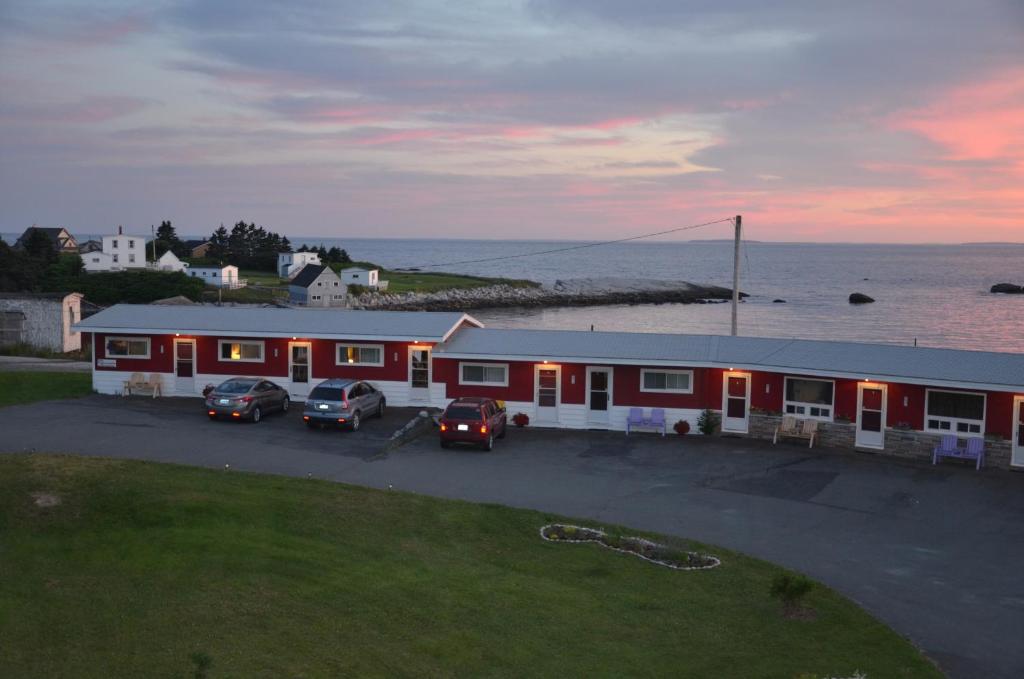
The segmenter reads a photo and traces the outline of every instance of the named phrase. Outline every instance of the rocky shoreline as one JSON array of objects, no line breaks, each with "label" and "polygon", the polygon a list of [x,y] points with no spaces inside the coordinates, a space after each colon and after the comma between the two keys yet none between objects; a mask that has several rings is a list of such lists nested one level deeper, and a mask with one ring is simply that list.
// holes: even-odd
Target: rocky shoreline
[{"label": "rocky shoreline", "polygon": [[473,288],[456,289],[427,293],[400,293],[372,292],[350,299],[349,309],[444,311],[523,307],[529,308],[629,304],[659,304],[670,303],[695,304],[722,303],[731,299],[732,291],[724,287],[699,285],[678,281],[625,281],[613,279],[586,279],[556,282],[553,286],[517,287],[503,284]]}]

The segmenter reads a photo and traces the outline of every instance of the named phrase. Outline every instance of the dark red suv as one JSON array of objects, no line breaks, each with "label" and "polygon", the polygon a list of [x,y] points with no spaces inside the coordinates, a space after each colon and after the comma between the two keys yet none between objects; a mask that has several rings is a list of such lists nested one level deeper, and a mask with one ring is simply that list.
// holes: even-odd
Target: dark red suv
[{"label": "dark red suv", "polygon": [[504,405],[490,398],[476,397],[462,397],[450,403],[440,419],[440,447],[447,448],[453,443],[470,443],[479,445],[488,451],[492,450],[494,439],[506,437],[507,419]]}]

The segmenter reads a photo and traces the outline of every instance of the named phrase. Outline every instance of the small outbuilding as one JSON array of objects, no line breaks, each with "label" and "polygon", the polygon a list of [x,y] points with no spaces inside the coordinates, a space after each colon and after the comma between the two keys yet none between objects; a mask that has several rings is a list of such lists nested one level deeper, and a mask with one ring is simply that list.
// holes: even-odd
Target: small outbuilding
[{"label": "small outbuilding", "polygon": [[27,344],[33,347],[64,353],[79,350],[81,346],[81,333],[72,327],[81,320],[82,294],[73,292],[69,293],[0,293],[0,345]]},{"label": "small outbuilding", "polygon": [[287,252],[278,254],[278,273],[280,278],[287,279],[292,279],[307,265],[311,264],[318,265],[322,264],[318,252]]},{"label": "small outbuilding", "polygon": [[289,282],[289,301],[293,304],[317,307],[344,306],[346,302],[347,288],[341,281],[340,277],[328,266],[324,265],[308,264]]},{"label": "small outbuilding", "polygon": [[245,287],[246,281],[239,278],[238,273],[238,268],[233,265],[226,265],[222,266],[200,266],[194,267],[190,266],[185,272],[190,276],[202,279],[208,285],[215,287],[228,288],[234,288]]},{"label": "small outbuilding", "polygon": [[358,267],[351,267],[340,270],[340,276],[343,282],[347,285],[358,285],[372,289],[377,289],[380,283],[378,269],[366,269]]},{"label": "small outbuilding", "polygon": [[184,272],[189,268],[189,264],[181,261],[172,251],[168,250],[158,259],[153,266],[154,270],[169,272]]}]

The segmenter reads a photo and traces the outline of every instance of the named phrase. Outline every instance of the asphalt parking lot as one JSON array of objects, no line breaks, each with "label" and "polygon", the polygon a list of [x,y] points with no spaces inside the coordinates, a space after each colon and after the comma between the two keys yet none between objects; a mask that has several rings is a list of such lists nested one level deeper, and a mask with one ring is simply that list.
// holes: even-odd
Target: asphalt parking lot
[{"label": "asphalt parking lot", "polygon": [[1024,677],[1024,578],[1024,474],[990,470],[978,472],[952,461],[939,467],[859,454],[728,438],[625,436],[620,433],[515,429],[489,453],[463,448],[442,450],[431,435],[385,454],[381,451],[390,435],[416,413],[416,409],[390,409],[383,420],[367,420],[359,432],[307,430],[297,408],[285,416],[271,415],[258,424],[207,421],[199,400],[90,396],[83,399],[0,408],[0,452],[56,452],[131,458],[319,478],[468,500],[502,503],[688,537],[735,549],[805,572],[849,596],[923,649],[950,677]]}]

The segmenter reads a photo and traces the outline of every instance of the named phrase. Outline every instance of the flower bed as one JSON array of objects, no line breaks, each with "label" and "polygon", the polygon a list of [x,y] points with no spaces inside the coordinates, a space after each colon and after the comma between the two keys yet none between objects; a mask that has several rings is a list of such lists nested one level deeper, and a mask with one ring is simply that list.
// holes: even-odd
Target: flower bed
[{"label": "flower bed", "polygon": [[565,524],[549,524],[539,529],[542,539],[553,542],[581,543],[593,542],[613,550],[630,554],[654,563],[678,570],[701,570],[713,568],[720,565],[720,560],[713,556],[677,549],[635,536],[629,537],[608,534],[601,530]]}]

